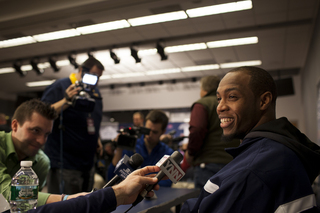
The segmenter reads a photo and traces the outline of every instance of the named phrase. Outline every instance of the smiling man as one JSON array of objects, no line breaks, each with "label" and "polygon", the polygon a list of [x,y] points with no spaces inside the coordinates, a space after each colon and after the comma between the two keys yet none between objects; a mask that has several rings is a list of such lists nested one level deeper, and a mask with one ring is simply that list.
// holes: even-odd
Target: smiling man
[{"label": "smiling man", "polygon": [[[41,148],[45,143],[49,134],[51,133],[54,119],[58,117],[55,111],[51,106],[36,99],[32,99],[21,104],[16,110],[12,118],[11,126],[12,130],[10,133],[0,132],[0,191],[6,199],[9,199],[11,179],[20,168],[20,161],[25,160],[29,160],[33,162],[33,166],[32,167],[38,176],[39,180],[39,186],[40,192],[45,185],[46,181],[46,177],[50,167],[48,157],[42,152]],[[38,200],[38,206],[46,203],[50,194],[40,193]],[[59,200],[61,200],[61,196],[59,196]]]},{"label": "smiling man", "polygon": [[241,140],[241,145],[236,148],[230,148],[226,150],[235,159],[209,179],[198,198],[188,200],[183,206],[181,212],[197,212],[201,213],[216,212],[302,212],[313,212],[316,208],[315,196],[311,186],[320,171],[320,156],[320,147],[313,143],[284,117],[276,119],[276,87],[273,79],[267,71],[256,67],[241,67],[229,71],[221,81],[217,89],[217,96],[218,102],[217,111],[220,121],[220,125],[223,130],[223,139],[229,141],[236,138]]}]

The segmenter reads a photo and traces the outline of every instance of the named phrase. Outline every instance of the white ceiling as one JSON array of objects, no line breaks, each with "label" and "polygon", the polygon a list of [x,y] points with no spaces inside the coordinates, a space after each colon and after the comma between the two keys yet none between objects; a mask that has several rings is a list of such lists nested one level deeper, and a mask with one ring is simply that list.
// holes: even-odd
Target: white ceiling
[{"label": "white ceiling", "polygon": [[[297,74],[304,66],[314,28],[314,22],[318,12],[319,0],[253,0],[253,9],[242,11],[155,24],[110,31],[57,40],[0,49],[0,68],[11,66],[15,60],[20,59],[25,63],[29,62],[32,57],[39,57],[44,63],[51,54],[56,54],[59,59],[64,59],[71,51],[75,51],[79,54],[90,51],[94,55],[96,50],[108,49],[114,47],[128,47],[134,43],[134,47],[139,50],[143,49],[154,48],[157,40],[162,39],[163,46],[168,46],[254,36],[258,36],[259,43],[248,45],[201,50],[168,54],[169,58],[165,61],[160,61],[160,56],[156,55],[143,57],[140,67],[130,61],[126,62],[122,60],[118,65],[109,62],[109,55],[105,53],[106,61],[101,62],[107,65],[104,74],[109,74],[153,70],[209,64],[256,60],[262,60],[261,67],[275,74],[281,69],[281,75],[290,74]],[[73,27],[138,17],[155,14],[230,2],[233,0],[44,0],[1,0],[0,5],[0,40],[61,30]],[[16,73],[0,74],[0,96],[35,91],[41,91],[46,87],[29,88],[24,84],[28,81],[49,80],[67,77],[70,73],[75,71],[72,66],[61,67],[60,72],[55,72],[50,68],[46,69],[44,74],[38,75],[33,71],[29,71],[25,77],[21,77]],[[212,74],[223,75],[228,69],[169,74],[149,76],[100,80],[100,87],[120,84],[186,79]]]}]

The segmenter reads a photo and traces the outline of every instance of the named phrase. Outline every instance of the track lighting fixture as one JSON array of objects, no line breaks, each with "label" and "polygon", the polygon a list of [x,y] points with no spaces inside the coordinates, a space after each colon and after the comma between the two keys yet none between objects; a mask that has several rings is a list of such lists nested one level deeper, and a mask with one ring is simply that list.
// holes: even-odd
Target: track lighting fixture
[{"label": "track lighting fixture", "polygon": [[22,77],[24,77],[27,73],[26,72],[21,70],[21,66],[22,64],[20,60],[18,60],[13,63],[13,67],[18,74]]},{"label": "track lighting fixture", "polygon": [[157,42],[156,46],[157,52],[160,56],[161,57],[161,61],[169,59],[168,58],[168,57],[165,53],[163,46],[158,42]]},{"label": "track lighting fixture", "polygon": [[120,59],[111,49],[110,51],[110,56],[113,60],[115,64],[119,64],[120,63]]},{"label": "track lighting fixture", "polygon": [[31,59],[30,63],[32,67],[33,70],[39,75],[43,74],[44,73],[44,69],[40,68],[39,68],[38,64],[39,62],[39,58],[36,57],[36,58]]},{"label": "track lighting fixture", "polygon": [[75,58],[74,53],[70,53],[68,56],[68,59],[71,65],[73,65],[75,69],[78,69],[79,65],[77,63]]},{"label": "track lighting fixture", "polygon": [[50,56],[48,60],[51,66],[54,71],[54,72],[58,72],[60,69],[56,64],[56,60],[54,56]]},{"label": "track lighting fixture", "polygon": [[131,55],[134,59],[135,59],[136,63],[140,63],[141,62],[141,58],[138,57],[138,51],[136,50],[132,47],[130,47]]}]

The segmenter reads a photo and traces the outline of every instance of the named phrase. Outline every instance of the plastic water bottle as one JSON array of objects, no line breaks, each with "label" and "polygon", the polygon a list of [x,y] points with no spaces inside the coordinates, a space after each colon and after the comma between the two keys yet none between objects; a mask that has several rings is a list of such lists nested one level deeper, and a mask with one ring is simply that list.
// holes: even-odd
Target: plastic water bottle
[{"label": "plastic water bottle", "polygon": [[25,212],[31,209],[35,209],[37,205],[38,197],[39,180],[36,174],[31,167],[32,165],[32,161],[21,161],[20,165],[21,167],[19,171],[13,176],[11,183],[11,190],[10,201],[11,213],[20,213]]}]

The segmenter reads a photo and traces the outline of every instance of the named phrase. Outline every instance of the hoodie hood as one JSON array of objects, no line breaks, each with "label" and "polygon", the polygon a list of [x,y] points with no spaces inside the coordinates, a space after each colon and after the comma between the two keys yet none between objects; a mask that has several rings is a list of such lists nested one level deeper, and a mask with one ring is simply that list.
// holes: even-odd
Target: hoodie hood
[{"label": "hoodie hood", "polygon": [[295,152],[302,162],[306,170],[308,175],[311,182],[312,183],[316,177],[320,174],[320,147],[315,143],[309,140],[309,138],[301,132],[287,120],[288,119],[283,117],[278,119],[265,123],[251,130],[251,132],[246,135],[245,138],[250,138],[263,137],[271,139],[280,143],[286,146]]}]

